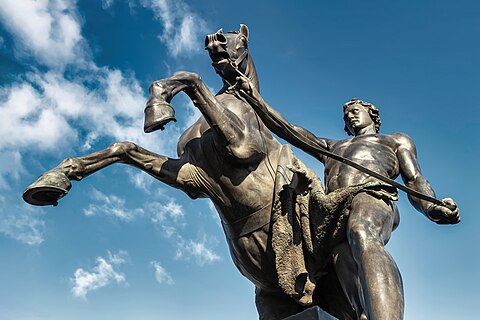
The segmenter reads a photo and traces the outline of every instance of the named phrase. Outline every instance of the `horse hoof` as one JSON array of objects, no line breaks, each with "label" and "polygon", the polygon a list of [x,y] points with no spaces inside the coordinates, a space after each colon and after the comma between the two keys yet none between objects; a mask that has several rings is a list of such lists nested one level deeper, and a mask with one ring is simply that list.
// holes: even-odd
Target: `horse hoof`
[{"label": "horse hoof", "polygon": [[32,205],[43,206],[51,205],[56,206],[58,205],[58,200],[62,198],[67,194],[71,187],[71,182],[65,174],[61,172],[52,170],[40,176],[37,180],[24,190],[23,195],[24,201]]},{"label": "horse hoof", "polygon": [[159,129],[164,131],[164,127],[168,122],[172,121],[176,122],[175,114],[174,110],[168,102],[157,100],[159,99],[150,99],[145,109],[145,113],[144,132],[149,133],[153,132]]}]

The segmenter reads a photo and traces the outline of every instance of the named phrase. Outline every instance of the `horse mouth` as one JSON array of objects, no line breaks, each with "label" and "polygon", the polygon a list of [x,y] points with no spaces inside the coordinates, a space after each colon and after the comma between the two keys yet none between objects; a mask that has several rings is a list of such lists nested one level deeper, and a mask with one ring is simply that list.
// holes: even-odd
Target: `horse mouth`
[{"label": "horse mouth", "polygon": [[222,52],[211,53],[210,56],[211,59],[214,64],[217,64],[221,62],[222,61],[230,59],[230,55],[226,51],[222,51]]}]

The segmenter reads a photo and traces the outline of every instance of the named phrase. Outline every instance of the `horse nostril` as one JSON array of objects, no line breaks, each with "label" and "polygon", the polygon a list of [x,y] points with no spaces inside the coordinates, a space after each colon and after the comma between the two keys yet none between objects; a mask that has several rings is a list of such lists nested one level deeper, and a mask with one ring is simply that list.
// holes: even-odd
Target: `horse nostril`
[{"label": "horse nostril", "polygon": [[205,49],[209,49],[211,50],[215,46],[219,47],[227,44],[227,40],[225,36],[222,34],[215,34],[211,35],[207,35],[205,39]]}]

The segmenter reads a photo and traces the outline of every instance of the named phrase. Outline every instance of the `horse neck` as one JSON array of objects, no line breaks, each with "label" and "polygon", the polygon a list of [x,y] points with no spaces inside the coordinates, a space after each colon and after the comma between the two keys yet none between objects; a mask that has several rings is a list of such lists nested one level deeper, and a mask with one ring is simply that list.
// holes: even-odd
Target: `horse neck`
[{"label": "horse neck", "polygon": [[246,69],[245,74],[254,85],[257,89],[260,93],[260,90],[258,76],[256,70],[255,65],[253,61],[249,55],[246,59],[248,59],[247,61],[247,65]]}]

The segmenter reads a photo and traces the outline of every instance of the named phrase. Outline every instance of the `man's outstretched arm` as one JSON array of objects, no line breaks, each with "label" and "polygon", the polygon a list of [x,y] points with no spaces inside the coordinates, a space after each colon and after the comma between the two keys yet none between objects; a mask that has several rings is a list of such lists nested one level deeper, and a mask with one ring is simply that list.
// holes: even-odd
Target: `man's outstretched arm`
[{"label": "man's outstretched arm", "polygon": [[256,112],[267,127],[271,131],[281,138],[308,153],[322,162],[325,161],[324,156],[317,150],[328,150],[332,140],[317,137],[314,134],[302,127],[292,124],[287,120],[276,110],[267,103],[265,102],[256,88],[252,86],[248,79],[242,78],[237,78],[239,90],[242,95],[249,103]]},{"label": "man's outstretched arm", "polygon": [[[401,175],[405,184],[409,187],[419,192],[435,198],[435,193],[427,180],[422,175],[417,159],[416,148],[412,140],[406,135],[401,133],[393,134],[399,144],[397,151],[397,155],[399,162]],[[415,208],[431,220],[439,224],[455,224],[460,222],[459,210],[456,203],[450,198],[441,199],[445,206],[437,205],[421,199],[408,195],[408,199]]]}]

